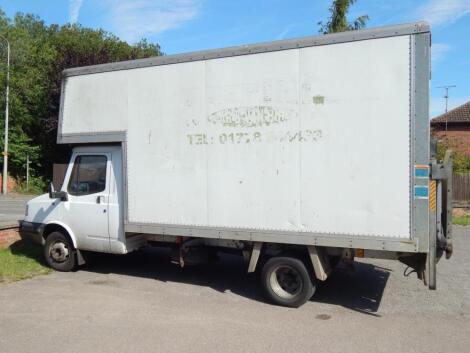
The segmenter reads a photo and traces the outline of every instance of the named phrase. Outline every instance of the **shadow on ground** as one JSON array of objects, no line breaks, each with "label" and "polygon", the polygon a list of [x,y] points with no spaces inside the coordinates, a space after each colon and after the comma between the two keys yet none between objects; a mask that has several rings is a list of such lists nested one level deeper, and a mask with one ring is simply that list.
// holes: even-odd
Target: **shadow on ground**
[{"label": "shadow on ground", "polygon": [[[209,287],[220,292],[229,291],[241,296],[258,301],[264,301],[258,274],[246,274],[244,265],[241,256],[225,254],[220,254],[220,261],[209,265],[193,266],[182,268],[170,263],[170,252],[165,249],[159,249],[149,248],[125,256],[113,255],[93,255],[90,263],[84,266],[81,270],[106,274],[112,273],[129,276],[135,276],[167,282],[176,282]],[[389,275],[390,270],[364,263],[355,263],[354,272],[340,266],[333,272],[328,280],[320,285],[312,301],[341,306],[362,313],[377,316],[381,300]]]},{"label": "shadow on ground", "polygon": [[19,240],[9,246],[11,253],[15,255],[27,257],[34,260],[39,264],[46,266],[43,255],[43,251],[42,247],[36,244],[23,240]]},{"label": "shadow on ground", "polygon": [[145,248],[145,249],[126,255],[93,254],[90,262],[83,266],[82,270],[99,273],[107,274],[111,273],[128,276],[135,276],[152,279],[164,282],[177,282],[209,287],[222,293],[228,291],[255,300],[262,301],[263,297],[258,285],[258,277],[253,274],[246,274],[241,255],[220,254],[220,261],[205,265],[187,266],[183,268],[170,262],[170,253],[169,249],[153,248]]},{"label": "shadow on ground", "polygon": [[391,270],[366,263],[354,262],[354,269],[348,269],[340,265],[318,289],[316,295],[311,299],[317,302],[339,305],[358,312],[375,316],[381,316],[377,314],[386,284],[390,275]]}]

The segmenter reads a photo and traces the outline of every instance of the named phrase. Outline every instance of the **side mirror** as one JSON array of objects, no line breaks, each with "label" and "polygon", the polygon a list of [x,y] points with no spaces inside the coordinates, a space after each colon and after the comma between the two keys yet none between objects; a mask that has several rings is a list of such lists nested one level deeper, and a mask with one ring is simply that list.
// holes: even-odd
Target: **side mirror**
[{"label": "side mirror", "polygon": [[49,198],[52,198],[50,199],[54,198],[53,196],[55,192],[54,186],[52,182],[48,185],[48,188]]},{"label": "side mirror", "polygon": [[68,196],[67,192],[63,191],[55,191],[54,187],[52,182],[51,181],[48,188],[49,198],[54,199],[59,199],[62,201],[68,201]]}]

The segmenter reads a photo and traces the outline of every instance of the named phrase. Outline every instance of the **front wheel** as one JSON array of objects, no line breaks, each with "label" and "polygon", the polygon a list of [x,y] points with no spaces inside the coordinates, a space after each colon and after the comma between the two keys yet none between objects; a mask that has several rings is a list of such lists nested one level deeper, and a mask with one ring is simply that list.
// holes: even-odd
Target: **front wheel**
[{"label": "front wheel", "polygon": [[265,293],[270,301],[277,305],[292,307],[299,307],[309,300],[313,295],[315,291],[315,284],[304,264],[301,260],[291,257],[273,257],[266,262],[262,270],[261,277],[262,282]]},{"label": "front wheel", "polygon": [[76,258],[76,251],[73,246],[69,240],[65,235],[60,232],[53,232],[47,237],[44,249],[44,254],[46,262],[50,267],[58,271],[66,272],[74,269],[77,263]]}]

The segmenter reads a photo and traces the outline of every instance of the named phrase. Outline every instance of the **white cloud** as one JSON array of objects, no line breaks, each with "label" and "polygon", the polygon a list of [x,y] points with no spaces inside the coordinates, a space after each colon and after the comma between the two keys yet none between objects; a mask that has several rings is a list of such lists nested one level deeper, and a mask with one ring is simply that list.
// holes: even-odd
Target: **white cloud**
[{"label": "white cloud", "polygon": [[69,0],[69,22],[72,23],[72,24],[77,22],[82,4],[83,2],[83,0]]},{"label": "white cloud", "polygon": [[130,42],[134,42],[144,37],[159,34],[165,31],[180,27],[182,24],[195,18],[199,14],[202,0],[138,0],[134,1],[130,0],[109,0],[111,21],[114,28],[114,32],[121,38]]},{"label": "white cloud", "polygon": [[451,46],[447,44],[443,43],[433,43],[431,48],[432,58],[432,63],[434,64],[438,63],[441,59],[443,59],[446,54],[451,50]]},{"label": "white cloud", "polygon": [[470,0],[430,0],[418,9],[418,13],[420,18],[430,22],[434,26],[452,23],[458,20],[462,17],[470,13]]}]

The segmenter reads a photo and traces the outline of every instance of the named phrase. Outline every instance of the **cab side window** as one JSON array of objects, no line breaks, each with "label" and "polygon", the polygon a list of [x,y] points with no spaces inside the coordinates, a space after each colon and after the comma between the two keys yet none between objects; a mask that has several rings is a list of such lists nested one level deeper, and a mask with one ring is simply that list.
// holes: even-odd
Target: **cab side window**
[{"label": "cab side window", "polygon": [[76,196],[80,196],[92,194],[104,191],[106,187],[106,177],[107,157],[102,155],[80,155],[76,157],[68,185],[68,193]]}]

